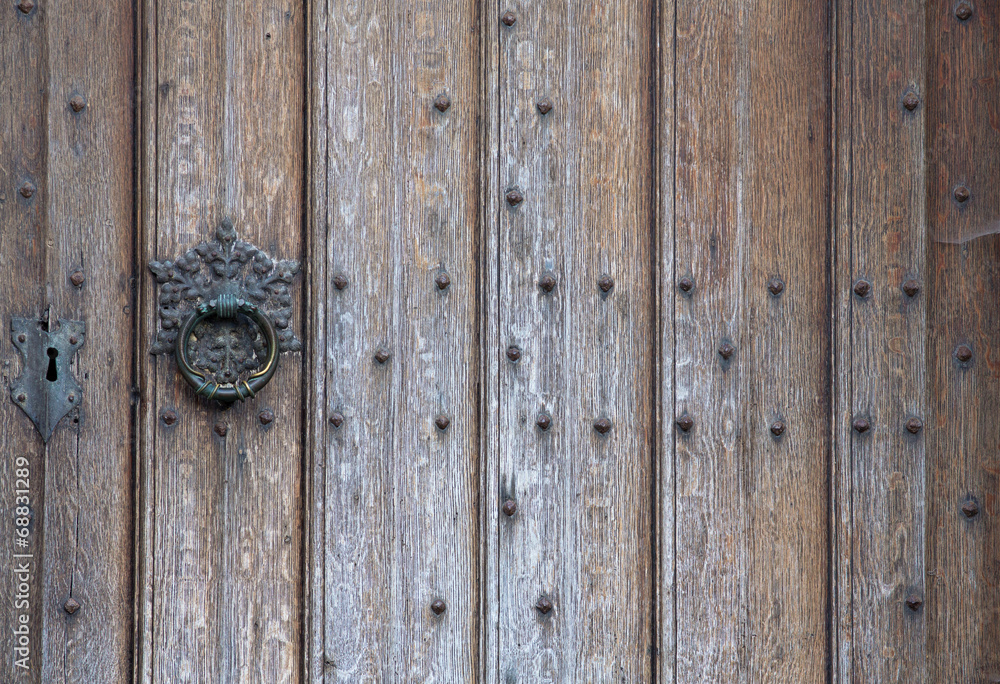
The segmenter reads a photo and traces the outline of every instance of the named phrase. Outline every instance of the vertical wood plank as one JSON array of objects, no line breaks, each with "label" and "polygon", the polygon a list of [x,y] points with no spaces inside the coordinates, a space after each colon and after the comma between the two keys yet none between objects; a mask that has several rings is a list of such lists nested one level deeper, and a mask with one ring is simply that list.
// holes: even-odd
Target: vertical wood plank
[{"label": "vertical wood plank", "polygon": [[[143,627],[151,631],[138,673],[146,682],[295,682],[301,679],[302,512],[301,508],[302,422],[301,360],[297,354],[283,354],[277,375],[256,399],[227,410],[196,398],[171,359],[145,355],[157,321],[153,278],[143,274],[143,300],[148,302],[141,341],[144,394],[150,400],[143,417],[141,499],[152,512],[140,537],[140,551],[148,553],[140,580]],[[239,235],[277,258],[303,258],[305,23],[303,4],[286,0],[270,0],[250,6],[218,0],[199,4],[145,3],[142,15],[155,18],[156,36],[143,44],[156,55],[142,60],[146,115],[155,119],[154,126],[144,126],[144,180],[153,189],[145,198],[142,261],[171,258],[212,235],[223,217],[231,218]],[[292,287],[296,307],[292,325],[301,338],[304,286]],[[275,415],[270,423],[259,418],[265,408]],[[178,416],[175,422],[162,420],[168,411]],[[213,428],[225,425],[224,437]]]},{"label": "vertical wood plank", "polygon": [[929,241],[928,308],[928,376],[932,391],[932,419],[928,421],[927,510],[928,528],[926,594],[928,681],[1000,681],[1000,501],[1000,360],[1000,312],[996,294],[1000,289],[1000,141],[998,121],[1000,98],[1000,7],[991,2],[937,2],[927,3],[927,126],[929,146],[927,200]]},{"label": "vertical wood plank", "polygon": [[926,680],[925,628],[922,613],[907,606],[924,597],[925,511],[925,467],[928,414],[925,349],[927,331],[925,173],[926,83],[925,79],[924,2],[847,4],[840,39],[846,49],[840,68],[840,86],[843,97],[837,135],[842,141],[838,159],[843,191],[839,198],[836,296],[842,307],[838,327],[839,356],[838,391],[843,400],[835,417],[839,440],[837,497],[843,509],[838,519],[841,556],[847,563],[838,563],[838,618],[844,629],[840,642],[839,667],[842,679],[864,682],[913,682]]},{"label": "vertical wood plank", "polygon": [[[655,16],[652,2],[600,2],[584,8],[570,2],[530,2],[497,3],[483,22],[497,24],[497,166],[485,210],[497,214],[497,334],[486,355],[499,358],[497,392],[498,449],[491,464],[497,488],[485,494],[483,506],[494,510],[515,503],[517,512],[499,514],[487,552],[495,554],[498,612],[496,659],[487,681],[643,681],[652,677],[653,591],[653,503],[655,284],[653,117]],[[555,280],[549,293],[542,286],[547,275]],[[596,421],[607,421],[604,435],[595,429]],[[543,101],[552,107],[546,114],[538,107]],[[551,422],[539,427],[540,414]]]},{"label": "vertical wood plank", "polygon": [[[2,298],[4,371],[10,381],[21,363],[7,341],[11,315],[37,317],[55,330],[57,318],[84,320],[88,330],[71,370],[83,388],[80,407],[63,419],[45,448],[27,418],[5,397],[0,434],[12,457],[25,456],[31,460],[32,554],[30,673],[13,665],[12,622],[19,612],[11,601],[3,617],[3,681],[119,682],[131,672],[132,500],[131,399],[133,332],[131,277],[133,265],[132,91],[133,27],[131,3],[109,2],[96,14],[67,2],[55,1],[38,6],[31,2],[6,5],[0,25],[0,70],[6,91],[0,150],[0,256],[5,290]],[[5,463],[3,507],[15,506]]]},{"label": "vertical wood plank", "polygon": [[829,400],[828,280],[829,98],[829,8],[826,3],[761,1],[736,5],[720,2],[678,5],[676,29],[676,139],[675,256],[676,294],[674,352],[676,391],[673,420],[682,419],[676,429],[676,681],[823,681],[827,673]]},{"label": "vertical wood plank", "polygon": [[315,426],[316,487],[322,497],[322,524],[313,525],[313,553],[324,561],[313,565],[323,602],[322,651],[315,647],[308,668],[316,681],[476,681],[479,665],[479,399],[478,354],[479,173],[478,118],[480,114],[478,11],[474,2],[447,6],[430,0],[406,4],[386,0],[369,3],[326,2],[315,18],[313,106],[319,109],[311,145],[315,215],[313,243],[326,261],[323,280],[314,282],[313,299],[326,308],[322,376],[318,368],[312,379],[317,397],[325,397],[325,427]]}]

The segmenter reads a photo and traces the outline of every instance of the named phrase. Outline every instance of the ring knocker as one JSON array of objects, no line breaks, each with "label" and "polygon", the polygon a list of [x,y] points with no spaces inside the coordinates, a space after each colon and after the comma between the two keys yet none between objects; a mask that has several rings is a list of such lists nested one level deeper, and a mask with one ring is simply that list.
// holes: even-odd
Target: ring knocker
[{"label": "ring knocker", "polygon": [[[296,338],[291,325],[293,310],[291,288],[299,267],[298,261],[274,259],[253,244],[239,239],[231,222],[227,219],[220,223],[214,240],[198,243],[173,260],[149,262],[149,266],[159,284],[158,309],[160,323],[150,350],[152,354],[173,355],[183,378],[195,389],[196,395],[227,404],[252,398],[274,377],[280,353],[301,351],[301,342]],[[223,352],[219,353],[219,336],[196,334],[197,326],[210,318],[239,324],[249,319],[260,331],[225,338]]]},{"label": "ring knocker", "polygon": [[[226,403],[231,403],[254,397],[272,378],[278,366],[278,334],[272,322],[257,306],[229,294],[222,294],[215,300],[201,304],[186,318],[177,335],[175,346],[175,355],[181,374],[196,391],[196,395]],[[263,333],[267,346],[267,353],[263,367],[245,379],[228,386],[206,380],[206,374],[197,370],[192,366],[188,357],[187,343],[196,325],[207,318],[214,316],[223,319],[235,319],[238,314],[243,314],[253,320]]]}]

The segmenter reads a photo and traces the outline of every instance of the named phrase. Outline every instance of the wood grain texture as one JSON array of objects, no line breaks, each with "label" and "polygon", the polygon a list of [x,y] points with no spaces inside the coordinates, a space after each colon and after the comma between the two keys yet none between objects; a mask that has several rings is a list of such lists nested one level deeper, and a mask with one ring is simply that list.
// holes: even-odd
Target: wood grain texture
[{"label": "wood grain texture", "polygon": [[[46,447],[28,420],[4,394],[0,416],[0,439],[5,447],[2,498],[4,510],[13,510],[13,456],[28,456],[31,462],[32,531],[31,672],[13,668],[11,633],[15,602],[4,600],[1,679],[6,682],[118,682],[127,679],[131,668],[132,563],[131,382],[133,343],[131,274],[133,257],[132,96],[133,15],[131,3],[112,1],[95,14],[74,3],[55,1],[25,12],[9,3],[0,19],[0,77],[5,89],[0,125],[0,312],[4,329],[0,346],[7,383],[19,374],[20,361],[8,339],[11,316],[33,316],[55,327],[57,317],[86,321],[87,335],[71,369],[84,389],[80,407],[64,418]],[[5,530],[4,565],[15,550],[6,546],[13,530]],[[63,609],[70,597],[81,606],[71,615]],[[69,278],[75,270],[86,278],[78,287]],[[34,188],[29,197],[20,192],[26,182]]]},{"label": "wood grain texture", "polygon": [[[839,163],[843,191],[839,198],[836,293],[842,315],[838,320],[839,358],[838,387],[844,398],[835,415],[838,444],[837,481],[839,558],[837,582],[841,632],[838,669],[844,681],[873,682],[913,682],[926,680],[925,624],[922,613],[906,606],[907,598],[924,597],[926,429],[913,434],[905,428],[908,420],[929,421],[925,352],[928,295],[926,291],[925,132],[928,96],[924,71],[924,2],[851,4],[843,16],[840,72],[841,102],[838,137],[842,142]],[[867,420],[871,427],[863,433],[850,427],[855,419]],[[921,290],[912,296],[903,291],[908,280],[917,283]]]},{"label": "wood grain texture", "polygon": [[[137,678],[145,682],[296,682],[301,680],[302,512],[302,395],[300,355],[283,354],[276,376],[256,399],[228,410],[197,400],[170,358],[148,356],[148,345],[156,326],[153,277],[142,273],[143,326],[140,338],[143,407],[139,499],[144,507],[138,547],[143,556],[140,586]],[[211,238],[222,217],[231,218],[239,235],[277,258],[303,258],[305,18],[301,3],[273,0],[251,6],[219,0],[200,4],[144,3],[143,16],[152,19],[156,34],[143,36],[143,151],[142,265],[152,259],[169,259],[202,240]],[[303,284],[292,287],[296,310],[292,326],[302,337]],[[273,410],[274,421],[266,425],[258,417],[263,408]],[[179,418],[170,426],[160,418],[169,409]],[[223,438],[212,429],[217,421],[229,429]]]},{"label": "wood grain texture", "polygon": [[[976,2],[968,19],[959,18],[960,5],[938,0],[927,4],[927,143],[929,147],[927,197],[929,243],[927,372],[933,401],[928,425],[926,605],[927,681],[1000,682],[1000,503],[1000,420],[996,417],[1000,398],[1000,309],[996,292],[1000,291],[1000,110],[1000,8],[996,3]],[[967,362],[960,360],[959,346],[966,344],[973,354]],[[962,203],[955,197],[958,186],[969,189],[969,198]]]},{"label": "wood grain texture", "polygon": [[[488,389],[488,420],[498,420],[497,439],[487,464],[496,488],[486,491],[483,507],[496,510],[509,499],[518,506],[515,515],[500,514],[488,535],[487,552],[496,556],[488,582],[497,582],[496,642],[484,665],[487,681],[643,681],[652,678],[653,558],[654,339],[654,170],[654,6],[646,2],[599,2],[584,8],[573,2],[498,3],[483,23],[497,24],[496,139],[498,150],[485,212],[495,215],[497,251],[488,255],[497,270],[495,336],[482,353],[499,359],[494,387]],[[610,431],[602,435],[593,426],[598,419],[610,420]],[[548,273],[556,285],[548,294],[538,283]],[[524,200],[514,207],[504,196],[515,189]],[[535,424],[540,413],[551,418],[547,430]],[[547,614],[537,609],[540,598],[554,606]],[[500,20],[508,10],[517,20],[509,27]],[[598,283],[602,275],[614,280],[605,292]],[[542,99],[552,103],[547,115],[537,108]],[[516,362],[507,355],[511,345],[521,350]]]},{"label": "wood grain texture", "polygon": [[[475,3],[444,4],[431,1],[405,4],[386,0],[368,3],[325,2],[318,5],[314,20],[311,154],[314,258],[326,261],[313,283],[312,300],[327,310],[314,320],[323,327],[316,346],[323,360],[311,377],[318,400],[310,415],[342,415],[339,427],[327,420],[312,426],[314,470],[311,604],[323,619],[313,618],[309,670],[314,681],[476,681],[478,676],[479,586],[479,395],[478,360],[479,168],[478,119],[480,112],[478,13]],[[437,599],[447,607],[439,616],[430,609]],[[451,283],[442,290],[435,279],[446,273]],[[447,430],[435,426],[438,415],[449,419]],[[443,112],[434,105],[443,96],[451,103]],[[374,358],[381,348],[387,355],[382,363]]]},{"label": "wood grain texture", "polygon": [[[827,677],[829,398],[828,269],[829,65],[828,7],[825,3],[760,1],[735,5],[720,1],[676,6],[675,283],[688,277],[694,285],[675,296],[673,358],[676,385],[672,419],[687,415],[693,423],[689,431],[676,430],[676,513],[675,526],[676,681],[823,681]],[[776,276],[785,284],[779,297],[770,293],[767,282]],[[769,429],[779,420],[786,426],[778,438]],[[726,342],[734,348],[728,361],[719,351]]]}]

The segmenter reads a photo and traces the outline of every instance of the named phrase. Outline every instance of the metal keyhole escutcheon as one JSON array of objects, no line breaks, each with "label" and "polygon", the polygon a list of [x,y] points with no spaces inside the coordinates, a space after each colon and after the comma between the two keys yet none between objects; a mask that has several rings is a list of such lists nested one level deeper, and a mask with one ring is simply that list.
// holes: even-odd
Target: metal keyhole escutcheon
[{"label": "metal keyhole escutcheon", "polygon": [[160,286],[158,309],[160,324],[150,352],[154,354],[173,354],[181,374],[199,396],[228,404],[254,397],[274,376],[281,352],[300,351],[301,344],[291,329],[292,300],[291,289],[293,279],[299,270],[299,262],[291,260],[275,260],[252,244],[238,239],[231,222],[225,219],[217,230],[215,241],[200,243],[173,261],[152,261],[149,266]]}]

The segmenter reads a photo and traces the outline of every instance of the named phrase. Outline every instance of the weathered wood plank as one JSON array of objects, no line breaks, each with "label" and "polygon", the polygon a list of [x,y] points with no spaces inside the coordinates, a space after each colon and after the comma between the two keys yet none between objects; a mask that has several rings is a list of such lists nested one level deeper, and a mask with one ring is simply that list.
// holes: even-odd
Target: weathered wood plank
[{"label": "weathered wood plank", "polygon": [[925,628],[922,614],[906,605],[924,595],[926,433],[921,425],[929,420],[925,360],[927,294],[919,292],[926,278],[925,148],[924,2],[852,4],[844,14],[839,36],[844,49],[839,67],[842,98],[838,123],[838,166],[844,190],[839,197],[836,296],[842,307],[837,323],[840,369],[836,376],[841,403],[835,416],[838,435],[837,464],[838,535],[843,562],[838,564],[839,673],[843,681],[876,682],[925,681]]},{"label": "weathered wood plank", "polygon": [[[95,14],[71,3],[53,2],[39,8],[30,2],[8,5],[0,22],[0,72],[5,91],[0,141],[0,231],[2,346],[7,381],[19,374],[20,362],[8,340],[11,316],[36,317],[55,328],[57,318],[84,320],[88,331],[72,368],[83,389],[80,407],[63,419],[46,448],[25,415],[5,398],[0,419],[1,440],[9,451],[2,478],[4,510],[14,510],[14,457],[30,459],[32,597],[30,601],[30,673],[14,667],[11,635],[18,613],[12,600],[0,620],[4,657],[1,680],[22,682],[119,682],[131,672],[132,559],[131,384],[133,341],[131,276],[133,264],[131,97],[133,27],[131,3],[114,1]],[[108,435],[123,436],[109,443]]]},{"label": "weathered wood plank", "polygon": [[933,403],[928,423],[926,620],[928,669],[927,681],[1000,681],[1000,421],[996,415],[1000,399],[1000,310],[996,293],[1000,290],[1000,138],[997,119],[1000,100],[1000,9],[995,2],[945,2],[938,0],[927,4],[927,139],[929,147],[927,197],[929,242],[927,363]]},{"label": "weathered wood plank", "polygon": [[[652,677],[653,556],[655,395],[654,222],[654,8],[650,2],[599,2],[584,9],[573,2],[511,2],[484,16],[484,23],[497,23],[497,168],[485,211],[497,214],[497,281],[496,338],[484,354],[498,357],[497,409],[486,420],[498,420],[498,440],[488,462],[497,486],[483,498],[486,509],[516,503],[516,513],[501,512],[487,544],[498,586],[496,662],[488,665],[486,681],[643,681]],[[596,421],[608,421],[605,435],[595,429]],[[555,284],[547,293],[546,276]]]},{"label": "weathered wood plank", "polygon": [[[313,634],[314,651],[308,668],[316,681],[476,681],[478,668],[479,592],[479,410],[477,285],[479,250],[479,48],[476,4],[384,1],[360,4],[328,2],[318,8],[313,56],[314,128],[311,146],[314,203],[313,255],[326,261],[324,279],[313,283],[313,300],[326,308],[321,365],[312,376],[313,392],[325,399],[325,427],[313,426],[315,483],[323,504],[312,509],[323,521],[314,525],[312,554],[323,558],[312,601],[322,600],[322,634]],[[446,429],[435,425],[439,415],[449,420]],[[443,602],[444,612],[431,610],[435,601]]]},{"label": "weathered wood plank", "polygon": [[[678,5],[676,12],[676,283],[674,359],[676,390],[673,420],[684,418],[676,431],[676,681],[823,681],[827,670],[829,355],[828,316],[829,51],[828,7],[825,3],[760,1],[735,6],[725,1]],[[783,284],[774,294],[768,284],[777,277]]]},{"label": "weathered wood plank", "polygon": [[[140,538],[140,552],[149,553],[139,579],[141,616],[152,636],[140,643],[152,652],[143,655],[138,674],[147,682],[298,682],[301,677],[302,512],[301,507],[301,360],[297,354],[283,354],[277,375],[256,399],[227,410],[196,399],[170,359],[146,356],[156,323],[153,279],[143,273],[144,325],[139,342],[148,408],[143,415],[141,501],[153,511]],[[144,127],[144,182],[156,190],[145,197],[142,260],[169,259],[202,240],[211,238],[222,217],[231,218],[240,236],[278,258],[303,258],[305,17],[302,5],[288,0],[269,0],[252,7],[220,0],[199,4],[145,3],[142,15],[155,18],[156,36],[143,44],[156,58],[142,60],[146,114],[156,121]],[[293,327],[301,337],[304,295],[301,284],[292,289],[296,304]],[[259,415],[267,408],[275,417],[266,425]],[[169,411],[177,420],[163,420]]]}]

